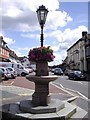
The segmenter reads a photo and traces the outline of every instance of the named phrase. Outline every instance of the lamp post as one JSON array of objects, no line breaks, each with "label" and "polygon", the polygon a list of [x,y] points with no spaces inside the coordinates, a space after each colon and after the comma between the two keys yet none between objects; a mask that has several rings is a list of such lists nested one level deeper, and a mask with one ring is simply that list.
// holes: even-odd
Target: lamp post
[{"label": "lamp post", "polygon": [[43,6],[39,6],[39,7],[36,12],[37,12],[37,15],[38,19],[41,29],[41,39],[40,37],[41,41],[41,47],[43,47],[43,42],[44,38],[43,31],[44,24],[45,24],[48,11],[45,7],[46,6],[41,5]]}]

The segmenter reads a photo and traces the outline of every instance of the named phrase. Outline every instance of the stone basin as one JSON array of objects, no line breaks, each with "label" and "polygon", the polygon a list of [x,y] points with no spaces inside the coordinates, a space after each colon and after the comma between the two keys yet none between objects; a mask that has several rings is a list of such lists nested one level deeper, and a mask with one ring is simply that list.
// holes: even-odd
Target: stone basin
[{"label": "stone basin", "polygon": [[30,81],[34,82],[35,84],[35,91],[32,96],[32,104],[36,106],[46,106],[50,103],[51,99],[49,92],[49,82],[56,80],[58,77],[54,75],[48,76],[41,76],[31,75],[27,75],[26,78],[27,79]]},{"label": "stone basin", "polygon": [[27,79],[30,81],[34,82],[37,83],[35,82],[43,83],[50,82],[55,80],[59,77],[55,75],[47,76],[39,76],[31,75],[27,75],[26,78]]}]

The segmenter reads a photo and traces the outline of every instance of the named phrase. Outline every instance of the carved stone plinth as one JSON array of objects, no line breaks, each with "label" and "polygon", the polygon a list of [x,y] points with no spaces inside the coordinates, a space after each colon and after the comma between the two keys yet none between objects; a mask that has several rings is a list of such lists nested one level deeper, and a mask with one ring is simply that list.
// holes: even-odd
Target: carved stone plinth
[{"label": "carved stone plinth", "polygon": [[36,65],[36,76],[48,76],[49,74],[48,67],[48,63],[46,62],[37,62]]},{"label": "carved stone plinth", "polygon": [[48,106],[35,106],[33,105],[31,100],[27,100],[21,101],[19,107],[20,105],[20,110],[24,112],[26,112],[36,114],[50,113],[56,112],[63,109],[64,107],[65,109],[65,103],[57,99],[52,99],[50,103],[49,102]]},{"label": "carved stone plinth", "polygon": [[48,104],[49,102],[50,104],[50,100],[49,89],[48,85],[49,85],[47,81],[45,84],[43,84],[35,82],[35,91],[33,95],[32,96],[32,103],[36,105],[43,105],[44,106]]},{"label": "carved stone plinth", "polygon": [[49,93],[49,82],[52,81],[56,80],[57,78],[57,76],[39,76],[29,75],[25,77],[27,78],[27,79],[35,83],[35,91],[33,95],[32,96],[32,104],[35,106],[46,106],[50,103],[51,99]]}]

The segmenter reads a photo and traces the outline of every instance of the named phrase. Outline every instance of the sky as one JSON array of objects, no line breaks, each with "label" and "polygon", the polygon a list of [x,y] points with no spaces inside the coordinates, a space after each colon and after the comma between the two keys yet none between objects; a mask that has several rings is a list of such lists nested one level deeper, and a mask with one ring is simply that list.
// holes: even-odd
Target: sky
[{"label": "sky", "polygon": [[49,65],[56,65],[61,64],[64,59],[66,58],[67,54],[67,49],[71,46],[79,39],[82,37],[82,31],[88,31],[88,1],[80,1],[78,2],[72,1],[58,0],[10,0],[1,0],[0,9],[0,32],[0,36],[3,36],[3,38],[7,43],[8,47],[16,53],[19,57],[22,56],[28,56],[28,53],[30,49],[41,46],[40,39],[40,26],[37,17],[36,11],[40,5],[44,5],[48,10],[49,11],[47,17],[46,22],[44,28],[44,43],[43,41],[44,46],[51,46],[51,47],[53,50],[55,57],[54,61],[49,63]]}]

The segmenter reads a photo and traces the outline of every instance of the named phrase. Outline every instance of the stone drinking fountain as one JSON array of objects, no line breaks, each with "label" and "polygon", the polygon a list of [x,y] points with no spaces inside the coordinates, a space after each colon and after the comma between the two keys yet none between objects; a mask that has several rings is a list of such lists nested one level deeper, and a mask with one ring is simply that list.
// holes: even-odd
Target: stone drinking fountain
[{"label": "stone drinking fountain", "polygon": [[[39,62],[36,62],[36,74],[34,75],[28,75],[26,76],[27,80],[28,80],[35,83],[35,90],[33,94],[32,95],[32,99],[28,99],[28,100],[21,101],[19,106],[21,111],[24,113],[29,113],[31,115],[30,118],[31,119],[39,119],[44,120],[42,119],[50,120],[48,119],[59,120],[63,120],[71,118],[79,117],[81,118],[86,115],[86,111],[83,110],[77,106],[75,106],[65,101],[61,101],[60,99],[52,98],[51,100],[51,96],[49,92],[49,83],[52,82],[58,78],[57,76],[53,75],[49,75],[48,62],[45,62],[49,60],[47,59],[45,59],[43,55],[42,61],[44,62],[37,61]],[[34,58],[36,54],[37,56],[37,51],[41,52],[42,53],[46,51],[52,53],[52,49],[51,51],[50,47],[41,47],[30,50],[29,55],[29,59],[32,60],[33,60],[32,54],[34,54]],[[39,54],[39,60],[40,58],[40,53]],[[53,54],[50,55],[53,56]],[[37,59],[38,61],[38,56]],[[52,56],[51,58],[53,58]],[[49,58],[50,60],[50,57]]]},{"label": "stone drinking fountain", "polygon": [[[78,112],[77,107],[70,104],[70,103],[62,101],[58,99],[51,99],[51,97],[49,93],[49,83],[57,79],[58,77],[54,75],[49,75],[48,62],[52,61],[54,57],[53,55],[53,51],[49,48],[51,47],[43,47],[43,29],[46,19],[48,11],[45,7],[46,6],[42,6],[44,5],[38,7],[40,8],[36,10],[37,14],[40,26],[41,26],[41,47],[37,48],[35,48],[29,52],[29,60],[37,62],[36,63],[36,75],[29,75],[25,77],[30,81],[34,82],[35,84],[35,91],[32,95],[32,99],[26,100],[20,102],[20,110],[26,113],[30,113],[31,115],[31,117],[29,118],[36,119],[44,119],[49,120],[54,119],[52,120],[61,119],[65,119],[69,118],[74,114],[76,113],[77,116],[76,110],[79,114],[80,117],[86,114],[85,111],[81,111],[80,108]],[[80,114],[79,112],[80,110]],[[74,117],[75,119],[75,116]]]},{"label": "stone drinking fountain", "polygon": [[[45,6],[41,5],[37,11],[38,18],[41,28],[41,47],[37,48],[35,48],[29,52],[29,60],[37,62],[36,63],[36,74],[34,75],[27,75],[26,78],[28,80],[35,83],[35,90],[33,94],[32,93],[32,98],[30,98],[14,103],[4,105],[0,111],[3,111],[5,119],[7,118],[11,120],[17,120],[15,119],[22,120],[52,120],[50,119],[57,120],[63,120],[71,118],[83,118],[87,113],[87,112],[75,105],[73,105],[65,101],[62,101],[58,99],[51,99],[51,96],[49,92],[49,83],[52,82],[58,78],[57,76],[53,75],[49,75],[48,62],[52,61],[54,57],[50,48],[51,47],[43,47],[43,29],[48,11],[45,7]],[[6,116],[8,117],[5,117]]]},{"label": "stone drinking fountain", "polygon": [[35,84],[35,91],[32,95],[32,100],[29,100],[21,101],[20,105],[20,109],[25,112],[28,112],[37,114],[40,113],[38,114],[45,113],[50,113],[55,112],[65,107],[65,105],[62,101],[53,99],[51,99],[51,95],[49,93],[49,82],[56,80],[58,77],[54,75],[49,75],[48,67],[48,63],[47,62],[43,63],[45,62],[41,63],[40,62],[36,64],[36,75],[27,75],[26,78],[30,81],[34,82]]}]

